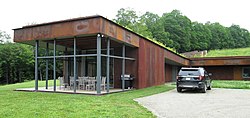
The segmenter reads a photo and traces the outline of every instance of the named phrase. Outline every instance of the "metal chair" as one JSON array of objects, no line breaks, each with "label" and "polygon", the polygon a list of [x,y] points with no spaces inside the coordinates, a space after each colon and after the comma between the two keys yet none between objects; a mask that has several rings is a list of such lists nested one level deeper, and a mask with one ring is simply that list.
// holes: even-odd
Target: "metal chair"
[{"label": "metal chair", "polygon": [[65,83],[64,81],[64,77],[58,77],[58,79],[60,82],[60,90],[61,90],[62,85],[64,89],[64,91],[67,86],[68,88],[68,83]]},{"label": "metal chair", "polygon": [[74,86],[74,77],[72,76],[70,76],[70,86],[69,84],[70,88],[71,90]]},{"label": "metal chair", "polygon": [[95,90],[96,85],[94,84],[96,84],[96,80],[92,78],[96,78],[94,77],[89,77],[89,78],[86,83],[87,83],[86,86],[86,90]]},{"label": "metal chair", "polygon": [[79,89],[84,90],[86,87],[86,82],[88,79],[88,77],[79,77],[79,81],[78,86]]},{"label": "metal chair", "polygon": [[106,85],[106,77],[102,77],[101,84],[101,88],[102,88],[104,89],[101,89],[105,91]]}]

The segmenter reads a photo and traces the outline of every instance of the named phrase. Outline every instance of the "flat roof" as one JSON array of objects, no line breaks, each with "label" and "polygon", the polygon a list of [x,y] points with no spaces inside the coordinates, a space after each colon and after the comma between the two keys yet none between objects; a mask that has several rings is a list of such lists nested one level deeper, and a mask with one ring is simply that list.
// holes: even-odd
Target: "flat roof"
[{"label": "flat roof", "polygon": [[188,59],[196,61],[199,60],[225,60],[240,59],[250,59],[250,56],[223,56],[221,57],[203,57],[191,58]]},{"label": "flat roof", "polygon": [[16,30],[26,28],[36,27],[41,26],[55,24],[67,22],[70,22],[80,20],[90,19],[94,18],[103,17],[99,15],[92,15],[94,16],[89,16],[81,17],[73,18],[62,20],[55,21],[42,23],[28,25],[24,26],[21,28],[16,28],[12,30]]},{"label": "flat roof", "polygon": [[[105,20],[109,23],[103,24],[98,24],[105,27],[104,30],[105,30],[109,29],[103,25],[108,25],[113,24],[116,28],[124,30],[126,32],[130,32],[127,34],[131,33],[129,37],[131,37],[136,38],[132,36],[134,35],[139,38],[137,39],[141,38],[149,41],[156,45],[157,45],[163,48],[171,53],[172,53],[182,58],[189,60],[189,59],[183,56],[178,54],[179,53],[173,52],[174,51],[168,49],[168,47],[164,46],[159,42],[155,40],[151,39],[149,39],[141,35],[134,32],[129,29],[118,24],[102,16],[98,15],[92,15],[94,16],[90,16],[74,18],[63,20],[56,21],[44,23],[38,24],[36,24],[24,26],[21,28],[12,29],[14,30],[14,41],[17,42],[24,42],[16,39],[19,39],[16,37],[18,30],[22,30],[23,32],[18,33],[25,36],[22,37],[28,36],[30,35],[26,33],[33,33],[32,37],[33,35],[34,37],[34,32],[31,32],[34,30],[41,30],[36,28],[46,26],[50,26],[58,24],[69,23],[76,21],[80,21],[84,20],[100,18]],[[109,31],[108,34],[106,30],[106,32],[103,32],[99,30],[100,31],[95,31],[95,33],[102,33],[108,35],[109,35]],[[131,44],[133,44],[137,47],[139,47],[138,41],[135,42]],[[38,37],[37,40],[38,40],[43,39],[49,39],[46,37]],[[33,30],[31,31],[27,31],[26,29],[30,29],[33,28]],[[119,35],[117,32],[121,33],[121,31],[116,31],[117,34],[115,35]],[[28,40],[36,40],[36,39],[31,38]],[[120,37],[110,36],[116,38],[120,38],[121,36]],[[90,32],[90,34],[94,34],[94,32]],[[103,22],[105,21],[101,21],[99,22]],[[26,41],[28,41],[27,40],[23,40]],[[101,29],[100,27],[99,29]],[[113,29],[115,29],[114,27]],[[124,36],[123,38],[125,38]]]},{"label": "flat roof", "polygon": [[226,57],[215,57],[199,58],[190,58],[191,62],[189,63],[193,66],[219,66],[236,65],[250,65],[250,56],[228,56]]}]

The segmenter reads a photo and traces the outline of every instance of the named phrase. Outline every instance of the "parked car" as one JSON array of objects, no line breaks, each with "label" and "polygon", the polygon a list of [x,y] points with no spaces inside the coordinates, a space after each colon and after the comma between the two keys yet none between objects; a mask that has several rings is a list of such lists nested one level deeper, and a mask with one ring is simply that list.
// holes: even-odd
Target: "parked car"
[{"label": "parked car", "polygon": [[207,72],[204,68],[201,67],[197,68],[190,68],[182,67],[179,72],[177,78],[177,84],[176,82],[177,88],[177,92],[182,92],[183,89],[199,89],[202,93],[206,93],[206,90],[211,90],[211,83],[212,81],[210,77],[213,74]]}]

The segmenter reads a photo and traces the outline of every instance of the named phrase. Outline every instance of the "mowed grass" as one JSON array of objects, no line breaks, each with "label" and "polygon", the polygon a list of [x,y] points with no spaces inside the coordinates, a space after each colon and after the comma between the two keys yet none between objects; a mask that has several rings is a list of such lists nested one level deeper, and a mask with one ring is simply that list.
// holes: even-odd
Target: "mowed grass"
[{"label": "mowed grass", "polygon": [[236,81],[238,80],[213,80],[212,83],[212,88],[224,88],[239,89],[250,89],[250,81],[246,81],[240,80]]},{"label": "mowed grass", "polygon": [[250,56],[250,47],[246,48],[231,49],[216,50],[210,50],[206,56],[204,57],[216,57],[231,56]]},{"label": "mowed grass", "polygon": [[[0,86],[0,117],[5,118],[9,117],[28,118],[63,118],[67,117],[74,118],[74,117],[81,118],[101,118],[105,117],[110,118],[150,118],[155,116],[145,108],[141,106],[136,102],[133,99],[137,98],[167,91],[172,89],[176,86],[170,85],[172,84],[163,85],[136,90],[126,92],[116,93],[100,96],[87,95],[71,94],[53,93],[37,92],[30,92],[12,91],[18,88],[25,88],[34,87],[34,81],[30,81],[28,82],[14,84],[10,85]],[[42,81],[43,82],[39,82],[39,86],[44,86],[46,82]],[[52,85],[53,81],[49,81],[49,84]]]}]

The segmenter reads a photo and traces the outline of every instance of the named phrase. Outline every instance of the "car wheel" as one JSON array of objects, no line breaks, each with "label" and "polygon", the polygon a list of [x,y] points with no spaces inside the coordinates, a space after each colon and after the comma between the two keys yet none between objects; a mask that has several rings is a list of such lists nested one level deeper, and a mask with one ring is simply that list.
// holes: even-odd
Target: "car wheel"
[{"label": "car wheel", "polygon": [[212,83],[210,81],[210,84],[208,88],[207,86],[207,90],[211,90]]},{"label": "car wheel", "polygon": [[211,84],[208,88],[207,86],[207,90],[211,90]]},{"label": "car wheel", "polygon": [[201,90],[202,93],[206,93],[207,87],[205,83],[204,82],[204,86]]},{"label": "car wheel", "polygon": [[177,87],[177,92],[182,92],[182,88]]}]

